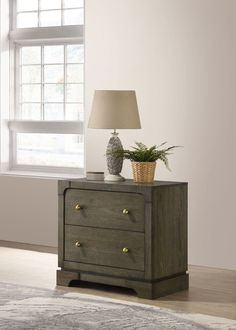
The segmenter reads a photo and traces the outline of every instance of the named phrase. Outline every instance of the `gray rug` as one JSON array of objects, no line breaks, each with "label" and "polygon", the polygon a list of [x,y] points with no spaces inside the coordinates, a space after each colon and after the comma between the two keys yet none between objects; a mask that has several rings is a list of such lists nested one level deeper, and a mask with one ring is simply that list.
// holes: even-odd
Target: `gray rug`
[{"label": "gray rug", "polygon": [[117,300],[102,298],[76,293],[67,293],[61,290],[47,290],[8,284],[0,283],[0,329],[19,330],[43,329],[50,330],[73,330],[77,329],[86,330],[94,329],[103,330],[107,329],[112,330],[162,330],[169,329],[190,330],[204,329],[231,330],[236,329],[236,321],[208,316],[199,314],[189,314],[177,313],[170,311],[140,304],[128,303]]}]

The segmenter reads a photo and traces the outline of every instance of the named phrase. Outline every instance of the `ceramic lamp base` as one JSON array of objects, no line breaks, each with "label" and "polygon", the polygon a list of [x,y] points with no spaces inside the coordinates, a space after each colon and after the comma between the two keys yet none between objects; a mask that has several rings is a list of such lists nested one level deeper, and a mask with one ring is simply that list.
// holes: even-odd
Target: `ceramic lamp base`
[{"label": "ceramic lamp base", "polygon": [[105,181],[119,182],[124,181],[125,181],[125,178],[118,174],[117,175],[109,174],[105,177]]},{"label": "ceramic lamp base", "polygon": [[122,144],[118,136],[118,133],[114,130],[108,144],[106,152],[107,165],[109,174],[105,177],[105,181],[118,182],[126,180],[120,175],[120,174],[122,170],[123,162],[123,157],[120,157],[114,154],[118,150],[123,150]]}]

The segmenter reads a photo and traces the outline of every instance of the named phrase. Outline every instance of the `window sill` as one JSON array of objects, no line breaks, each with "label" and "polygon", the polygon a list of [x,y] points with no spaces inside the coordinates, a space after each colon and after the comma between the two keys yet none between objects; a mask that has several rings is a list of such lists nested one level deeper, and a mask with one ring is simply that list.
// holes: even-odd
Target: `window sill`
[{"label": "window sill", "polygon": [[4,171],[0,172],[0,176],[22,177],[32,178],[37,179],[37,178],[50,179],[56,180],[67,179],[77,179],[82,178],[86,175],[79,174],[67,173],[56,173],[42,172],[24,171],[10,170],[8,171]]}]

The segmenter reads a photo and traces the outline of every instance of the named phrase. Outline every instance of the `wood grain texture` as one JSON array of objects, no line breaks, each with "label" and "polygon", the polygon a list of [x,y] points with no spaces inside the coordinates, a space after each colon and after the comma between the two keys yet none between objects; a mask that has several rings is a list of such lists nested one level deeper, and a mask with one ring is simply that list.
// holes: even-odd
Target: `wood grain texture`
[{"label": "wood grain texture", "polygon": [[87,282],[91,282],[122,287],[130,288],[134,290],[139,298],[149,299],[153,299],[168,295],[168,294],[188,288],[188,276],[189,275],[185,274],[155,282],[151,282],[134,280],[114,277],[105,276],[98,274],[84,273],[80,273],[68,271],[57,271],[57,285],[66,286],[70,286],[71,284],[78,285],[83,281]]},{"label": "wood grain texture", "polygon": [[58,195],[64,195],[65,190],[70,187],[71,183],[71,181],[65,180],[59,180],[58,183]]},{"label": "wood grain texture", "polygon": [[143,280],[144,278],[144,271],[132,270],[125,268],[116,268],[108,266],[96,265],[83,263],[68,261],[64,260],[64,265],[63,269],[68,270],[73,270],[83,273],[81,272],[88,273],[94,273],[96,268],[96,274],[107,275],[109,276],[120,277],[128,279]]},{"label": "wood grain texture", "polygon": [[[84,263],[129,269],[144,271],[144,234],[140,233],[115,230],[93,228],[76,226],[66,225],[65,228],[65,260]],[[75,245],[77,239],[81,244],[80,248]],[[125,247],[129,249],[128,254],[122,251]],[[94,266],[94,272],[96,272],[96,266]]]},{"label": "wood grain texture", "polygon": [[58,265],[59,267],[63,267],[64,253],[64,195],[59,194],[58,197]]},{"label": "wood grain texture", "polygon": [[160,279],[172,275],[187,272],[187,184],[183,184],[170,187],[171,186],[163,186],[156,188],[153,194],[153,228],[152,232],[153,248],[153,275],[154,279]]},{"label": "wood grain texture", "polygon": [[152,235],[153,229],[153,215],[152,217],[153,211],[152,206],[152,202],[146,202],[145,205],[145,279],[151,281],[153,278],[153,255],[154,251],[153,250],[153,239]]},{"label": "wood grain texture", "polygon": [[150,189],[159,186],[169,186],[181,184],[184,182],[162,181],[155,181],[152,183],[147,184],[143,184],[137,183],[130,179],[126,179],[125,181],[121,182],[96,181],[89,181],[85,179],[87,178],[81,178],[79,179],[74,179],[70,181],[71,185],[69,185],[73,188],[90,189],[94,190],[95,189],[99,186],[101,190],[105,190],[110,191],[108,190],[119,191],[123,191],[123,189],[127,191],[131,191],[133,189],[137,191],[137,190],[142,191],[142,189]]},{"label": "wood grain texture", "polygon": [[[84,226],[118,229],[144,232],[144,200],[143,195],[139,194],[131,193],[109,192],[77,189],[67,189],[65,193],[65,223],[68,224]],[[76,211],[75,207],[78,203],[82,208]],[[124,209],[128,210],[129,214],[123,214]]]},{"label": "wood grain texture", "polygon": [[56,283],[58,286],[70,286],[71,282],[80,279],[80,274],[77,272],[73,272],[67,271],[57,270],[57,274]]},{"label": "wood grain texture", "polygon": [[[127,287],[133,287],[128,282],[136,283],[134,287],[140,297],[155,298],[175,291],[187,289],[188,285],[187,264],[187,183],[171,182],[155,182],[151,184],[137,184],[130,180],[119,183],[108,183],[80,179],[62,183],[58,201],[62,205],[59,214],[59,257],[60,265],[63,271],[77,271],[83,279],[88,273],[95,279],[113,276],[115,280]],[[129,216],[122,214],[124,207],[130,211]],[[121,251],[126,246],[130,251],[126,255]],[[78,202],[82,208],[78,211],[74,208]],[[77,240],[82,244],[79,248],[74,245]]]},{"label": "wood grain texture", "polygon": [[64,228],[65,210],[65,200],[64,196],[66,191],[70,186],[71,182],[67,180],[59,180],[58,183],[58,265],[59,267],[63,267],[64,259]]}]

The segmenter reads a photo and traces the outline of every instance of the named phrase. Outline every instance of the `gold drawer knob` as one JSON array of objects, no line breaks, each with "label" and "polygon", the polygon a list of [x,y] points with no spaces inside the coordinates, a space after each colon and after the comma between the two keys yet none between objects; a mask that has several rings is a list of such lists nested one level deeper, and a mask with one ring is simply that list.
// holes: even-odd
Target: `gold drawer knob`
[{"label": "gold drawer knob", "polygon": [[129,210],[125,209],[123,209],[123,214],[129,214]]},{"label": "gold drawer knob", "polygon": [[129,251],[130,250],[126,247],[124,247],[122,251],[124,252],[122,253],[128,253]]},{"label": "gold drawer knob", "polygon": [[81,247],[81,245],[80,241],[76,241],[75,244],[76,247]]},{"label": "gold drawer knob", "polygon": [[80,210],[82,209],[81,205],[79,203],[75,205],[75,210],[79,211]]}]

